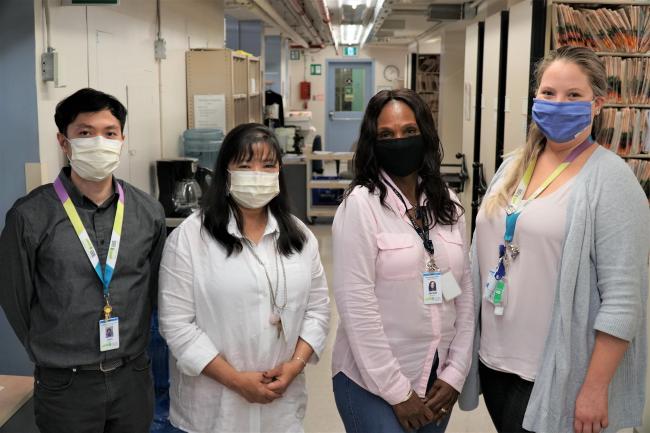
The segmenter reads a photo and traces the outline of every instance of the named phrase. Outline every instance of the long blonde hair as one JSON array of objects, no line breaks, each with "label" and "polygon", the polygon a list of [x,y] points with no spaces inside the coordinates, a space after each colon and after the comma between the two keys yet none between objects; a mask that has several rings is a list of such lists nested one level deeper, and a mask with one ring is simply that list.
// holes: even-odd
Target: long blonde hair
[{"label": "long blonde hair", "polygon": [[[488,214],[492,214],[507,205],[526,169],[529,163],[538,157],[545,146],[546,139],[535,123],[531,121],[525,146],[520,147],[507,156],[512,159],[504,175],[504,180],[495,191],[485,198],[484,208]],[[590,82],[594,97],[607,97],[608,86],[605,67],[595,52],[588,48],[564,46],[550,52],[536,65],[535,74],[535,93],[539,88],[542,76],[548,67],[556,61],[563,61],[576,64],[587,76]],[[595,138],[598,134],[601,127],[601,115],[596,115],[593,122],[591,134]]]}]

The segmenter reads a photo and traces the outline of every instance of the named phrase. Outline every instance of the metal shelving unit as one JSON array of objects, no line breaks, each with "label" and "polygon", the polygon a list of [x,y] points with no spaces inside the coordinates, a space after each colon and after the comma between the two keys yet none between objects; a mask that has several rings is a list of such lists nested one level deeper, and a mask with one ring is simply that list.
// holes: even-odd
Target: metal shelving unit
[{"label": "metal shelving unit", "polygon": [[313,204],[312,195],[313,190],[318,189],[339,189],[344,190],[348,188],[350,184],[351,180],[318,180],[312,179],[313,170],[312,165],[313,161],[352,161],[354,154],[353,152],[321,152],[317,153],[307,152],[305,156],[307,175],[307,205],[306,214],[308,222],[312,222],[314,217],[334,217],[338,206],[316,205]]}]

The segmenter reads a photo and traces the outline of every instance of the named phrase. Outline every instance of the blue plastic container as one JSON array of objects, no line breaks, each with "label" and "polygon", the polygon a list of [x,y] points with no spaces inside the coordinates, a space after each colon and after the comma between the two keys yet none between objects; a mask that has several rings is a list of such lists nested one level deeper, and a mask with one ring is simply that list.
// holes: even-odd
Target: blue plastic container
[{"label": "blue plastic container", "polygon": [[184,156],[197,158],[200,166],[213,170],[224,136],[223,130],[216,128],[196,128],[183,131],[183,140]]},{"label": "blue plastic container", "polygon": [[[343,197],[344,189],[328,189],[318,188],[316,189],[312,189],[312,205],[319,206],[338,206],[341,202]],[[337,176],[325,176],[315,175],[311,178],[314,180],[338,180],[341,179]]]}]

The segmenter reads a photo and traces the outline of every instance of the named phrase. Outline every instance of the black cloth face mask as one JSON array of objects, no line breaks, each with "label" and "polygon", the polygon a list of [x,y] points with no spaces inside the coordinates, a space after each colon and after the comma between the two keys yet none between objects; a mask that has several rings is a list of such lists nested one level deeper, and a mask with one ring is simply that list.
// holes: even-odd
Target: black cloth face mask
[{"label": "black cloth face mask", "polygon": [[424,144],[422,135],[416,135],[403,138],[377,140],[375,148],[375,153],[380,166],[383,169],[389,174],[395,176],[404,177],[416,171],[422,166],[424,157]]}]

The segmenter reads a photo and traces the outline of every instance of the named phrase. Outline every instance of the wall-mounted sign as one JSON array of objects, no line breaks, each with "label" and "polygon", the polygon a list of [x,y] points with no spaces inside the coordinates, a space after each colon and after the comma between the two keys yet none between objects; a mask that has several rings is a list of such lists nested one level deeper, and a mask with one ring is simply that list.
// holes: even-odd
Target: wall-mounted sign
[{"label": "wall-mounted sign", "polygon": [[358,54],[358,47],[356,46],[347,46],[343,47],[343,56],[352,57],[356,57]]},{"label": "wall-mounted sign", "polygon": [[291,49],[293,50],[290,50],[290,60],[300,60],[300,50],[295,49]]},{"label": "wall-mounted sign", "polygon": [[320,64],[311,64],[310,67],[310,71],[311,75],[321,75],[322,67],[322,65]]}]

